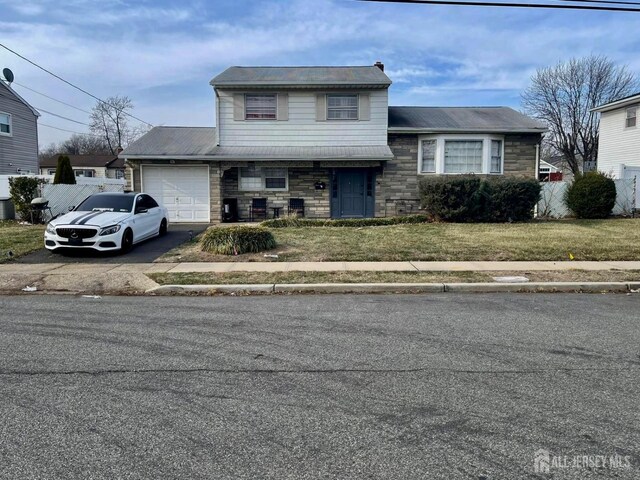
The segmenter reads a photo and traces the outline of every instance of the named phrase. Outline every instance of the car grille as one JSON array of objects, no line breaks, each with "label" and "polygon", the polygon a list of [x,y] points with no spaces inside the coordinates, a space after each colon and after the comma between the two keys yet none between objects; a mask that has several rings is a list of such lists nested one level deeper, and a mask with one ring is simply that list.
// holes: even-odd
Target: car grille
[{"label": "car grille", "polygon": [[94,237],[97,233],[97,229],[91,228],[92,229],[82,228],[56,228],[57,235],[64,238],[76,238],[81,239],[90,238]]}]

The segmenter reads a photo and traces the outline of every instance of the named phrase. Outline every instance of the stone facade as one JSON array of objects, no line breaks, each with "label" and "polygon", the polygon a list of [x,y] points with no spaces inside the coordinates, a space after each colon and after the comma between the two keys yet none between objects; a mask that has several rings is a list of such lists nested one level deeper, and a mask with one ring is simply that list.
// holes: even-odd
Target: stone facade
[{"label": "stone facade", "polygon": [[[261,162],[259,166],[270,167],[288,168],[288,191],[239,191],[238,168],[248,166],[246,162],[223,163],[222,168],[224,173],[222,179],[222,198],[237,198],[240,219],[249,219],[251,202],[253,198],[267,198],[268,214],[272,214],[271,207],[276,206],[282,207],[281,214],[286,214],[290,198],[299,198],[304,199],[305,211],[305,216],[309,218],[330,218],[330,193],[331,169],[317,162],[314,164],[298,162]],[[327,187],[323,190],[316,190],[315,182],[323,182]]]},{"label": "stone facade", "polygon": [[[239,191],[238,168],[248,166],[249,162],[229,162],[175,161],[170,164],[210,164],[210,193],[211,223],[221,222],[223,202],[224,198],[237,198],[239,218],[247,221],[252,198],[266,198],[269,218],[272,214],[271,207],[282,206],[281,213],[286,215],[290,197],[304,199],[306,218],[331,218],[331,200],[333,175],[338,169],[368,168],[375,173],[375,217],[382,217],[416,213],[419,208],[418,182],[421,177],[418,173],[418,136],[414,134],[389,134],[388,141],[395,158],[386,162],[366,162],[362,161],[342,162],[295,162],[291,161],[253,162],[258,166],[288,168],[288,191]],[[504,175],[535,177],[536,144],[540,141],[540,134],[505,134],[504,155]],[[141,189],[139,164],[131,162],[134,191]],[[169,164],[169,161],[142,161],[142,163]],[[315,189],[316,182],[324,182],[326,189]]]},{"label": "stone facade", "polygon": [[[376,216],[390,216],[415,212],[419,206],[418,182],[421,176],[418,172],[418,134],[390,134],[388,138],[390,148],[394,154],[394,159],[387,162],[382,175],[378,177],[378,187],[376,201]],[[541,134],[508,134],[504,136],[504,159],[503,172],[505,176],[535,177],[536,153],[536,145],[540,142]]]}]

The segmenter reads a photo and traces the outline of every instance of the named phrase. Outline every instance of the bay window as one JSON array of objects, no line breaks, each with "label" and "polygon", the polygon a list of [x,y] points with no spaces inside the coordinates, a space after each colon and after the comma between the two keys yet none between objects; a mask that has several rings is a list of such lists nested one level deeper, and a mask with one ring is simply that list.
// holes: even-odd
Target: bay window
[{"label": "bay window", "polygon": [[287,168],[254,167],[243,167],[239,168],[239,191],[245,191],[283,190],[288,190],[288,175]]},{"label": "bay window", "polygon": [[424,174],[503,174],[504,141],[502,136],[493,135],[457,134],[443,134],[441,135],[427,135],[419,137],[418,162],[418,172]]},{"label": "bay window", "polygon": [[421,171],[424,173],[435,173],[436,145],[436,140],[422,140],[422,166]]},{"label": "bay window", "polygon": [[483,147],[483,141],[471,140],[445,140],[444,155],[444,173],[482,173]]}]

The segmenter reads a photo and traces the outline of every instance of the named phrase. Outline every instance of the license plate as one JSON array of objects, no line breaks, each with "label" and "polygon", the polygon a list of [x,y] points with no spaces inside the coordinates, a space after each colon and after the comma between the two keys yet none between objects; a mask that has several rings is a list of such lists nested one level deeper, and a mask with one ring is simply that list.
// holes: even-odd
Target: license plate
[{"label": "license plate", "polygon": [[81,245],[83,244],[82,239],[78,238],[70,238],[69,240],[69,244],[75,246]]}]

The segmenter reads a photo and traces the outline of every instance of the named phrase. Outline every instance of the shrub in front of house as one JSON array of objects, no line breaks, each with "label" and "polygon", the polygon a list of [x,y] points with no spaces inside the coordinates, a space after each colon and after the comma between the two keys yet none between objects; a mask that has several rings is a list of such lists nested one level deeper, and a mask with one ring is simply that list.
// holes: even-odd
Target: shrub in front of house
[{"label": "shrub in front of house", "polygon": [[365,218],[343,219],[314,219],[291,216],[272,219],[261,222],[262,226],[270,228],[303,227],[359,227],[382,226],[425,223],[429,221],[429,217],[421,214],[393,217]]},{"label": "shrub in front of house", "polygon": [[494,177],[482,178],[471,176],[441,176],[421,178],[419,187],[422,206],[428,215],[439,221],[462,222],[517,222],[531,220],[533,216],[534,208],[539,199],[541,187],[536,179]]},{"label": "shrub in front of house", "polygon": [[478,221],[480,213],[480,202],[479,198],[481,181],[478,177],[466,175],[459,176],[431,176],[422,178],[419,183],[419,191],[422,207],[428,215],[439,221],[465,222]]},{"label": "shrub in front of house", "polygon": [[534,208],[540,198],[541,187],[540,182],[535,179],[495,177],[489,177],[481,181],[479,191],[480,208],[481,214],[480,220],[486,222],[516,222],[533,220]]},{"label": "shrub in front of house", "polygon": [[592,219],[599,219],[608,217],[611,213],[615,204],[616,196],[616,188],[614,180],[602,173],[598,172],[590,172],[576,177],[566,192],[565,201],[567,206],[577,218]]},{"label": "shrub in front of house", "polygon": [[[39,197],[39,187],[47,181],[36,177],[22,176],[9,178],[9,193],[16,212],[21,220],[29,222],[31,219],[31,201],[35,198]],[[39,221],[39,217],[34,217],[34,221]]]},{"label": "shrub in front of house", "polygon": [[275,239],[272,233],[266,229],[261,227],[241,226],[233,226],[231,227],[213,227],[208,229],[204,234],[201,240],[201,246],[202,250],[212,253],[226,255],[237,255],[247,253],[255,253],[272,249],[276,247]]}]

